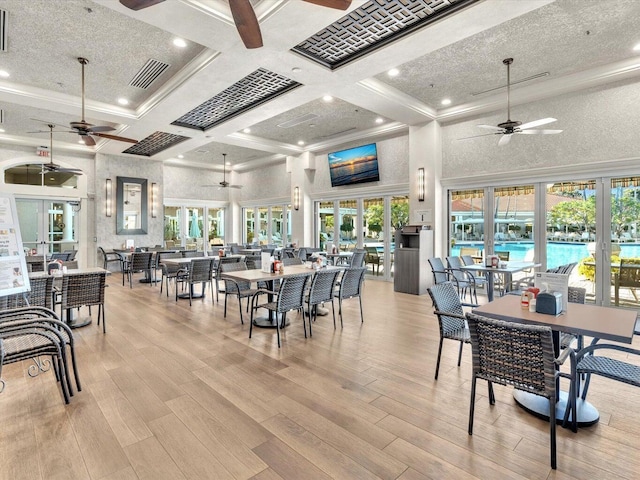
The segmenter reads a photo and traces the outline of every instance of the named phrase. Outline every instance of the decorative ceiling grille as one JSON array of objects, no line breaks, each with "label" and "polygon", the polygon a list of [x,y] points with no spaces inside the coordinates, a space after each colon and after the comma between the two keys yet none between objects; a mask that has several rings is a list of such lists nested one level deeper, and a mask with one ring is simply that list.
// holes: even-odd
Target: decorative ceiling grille
[{"label": "decorative ceiling grille", "polygon": [[145,156],[150,157],[164,150],[191,138],[184,136],[157,131],[125,150],[123,153]]},{"label": "decorative ceiling grille", "polygon": [[291,79],[265,69],[260,68],[240,80],[171,123],[175,125],[204,131],[215,126],[297,87],[301,84]]},{"label": "decorative ceiling grille", "polygon": [[331,69],[335,69],[433,22],[480,0],[371,0],[296,46],[292,50]]}]

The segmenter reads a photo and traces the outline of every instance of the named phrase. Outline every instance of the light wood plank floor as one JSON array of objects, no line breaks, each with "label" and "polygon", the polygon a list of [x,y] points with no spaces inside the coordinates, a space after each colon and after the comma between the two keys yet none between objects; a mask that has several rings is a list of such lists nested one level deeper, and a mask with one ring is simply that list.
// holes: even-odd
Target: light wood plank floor
[{"label": "light wood plank floor", "polygon": [[221,303],[212,305],[211,299],[177,302],[145,284],[122,287],[118,273],[107,281],[107,335],[94,324],[76,331],[79,368],[84,389],[65,407],[51,372],[32,378],[27,375],[28,362],[6,366],[2,373],[8,385],[0,397],[0,479],[21,479],[293,479],[507,479],[639,479],[640,473],[640,390],[600,378],[594,378],[589,399],[601,410],[601,423],[575,433],[558,428],[558,471],[549,469],[548,424],[525,413],[515,405],[509,388],[496,386],[497,405],[489,406],[483,381],[479,385],[474,436],[467,435],[470,383],[470,350],[465,348],[461,367],[457,368],[457,344],[445,342],[439,381],[433,379],[438,339],[437,323],[428,297],[394,293],[392,284],[367,279],[364,296],[365,324],[360,324],[357,300],[344,303],[345,327],[334,330],[331,317],[320,317],[313,328],[313,337],[304,339],[300,317],[292,316],[292,325],[283,332],[282,349],[277,348],[274,330],[254,329],[253,339],[248,339],[248,324],[241,325],[235,300],[231,299],[226,320]]}]

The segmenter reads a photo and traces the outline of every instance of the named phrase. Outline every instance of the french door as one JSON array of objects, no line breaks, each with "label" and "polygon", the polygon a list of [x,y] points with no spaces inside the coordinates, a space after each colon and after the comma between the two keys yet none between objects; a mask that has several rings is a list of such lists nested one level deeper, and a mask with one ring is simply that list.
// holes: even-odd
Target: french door
[{"label": "french door", "polygon": [[44,255],[73,249],[77,249],[78,219],[73,202],[63,200],[29,199],[16,198],[16,206],[24,248],[35,254]]}]

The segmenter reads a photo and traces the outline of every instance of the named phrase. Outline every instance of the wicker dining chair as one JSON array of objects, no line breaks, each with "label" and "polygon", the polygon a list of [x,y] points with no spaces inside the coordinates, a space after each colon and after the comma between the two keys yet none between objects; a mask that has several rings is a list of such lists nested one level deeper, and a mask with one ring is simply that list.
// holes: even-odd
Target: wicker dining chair
[{"label": "wicker dining chair", "polygon": [[362,290],[364,283],[364,276],[367,270],[366,267],[351,267],[343,270],[345,271],[340,279],[340,284],[337,292],[334,292],[334,296],[338,297],[339,305],[339,314],[341,323],[341,327],[343,327],[343,320],[342,303],[344,299],[354,298],[358,298],[360,309],[361,323],[363,323]]},{"label": "wicker dining chair", "polygon": [[163,252],[161,253],[156,253],[158,258],[157,263],[161,270],[160,294],[163,290],[163,284],[167,283],[166,284],[166,295],[168,298],[169,292],[169,283],[172,279],[174,282],[176,277],[180,269],[180,265],[168,264],[163,263],[163,259],[171,259],[182,258],[181,253],[177,252]]},{"label": "wicker dining chair", "polygon": [[[268,309],[276,317],[276,325],[278,346],[280,348],[281,344],[280,337],[280,328],[286,324],[286,316],[289,311],[294,310],[302,311],[304,304],[304,294],[308,280],[311,274],[304,273],[286,277],[281,281],[280,286],[277,292],[266,290],[268,289],[258,289],[252,298],[251,307],[251,318],[249,336],[251,338],[252,332],[254,312],[260,308]],[[264,294],[271,296],[277,295],[276,299],[261,304],[257,301]],[[277,319],[277,315],[281,315],[281,320]],[[304,313],[303,315],[303,325],[304,323]]]},{"label": "wicker dining chair", "polygon": [[[334,330],[336,327],[336,320],[334,304],[334,293],[337,280],[341,272],[339,269],[321,269],[316,272],[312,278],[308,293],[306,297],[307,309],[309,317],[309,333],[312,337],[312,331],[311,322],[316,320],[317,316],[317,311],[318,305],[330,302],[333,315]],[[306,329],[305,336],[306,338]]]},{"label": "wicker dining chair", "polygon": [[224,292],[224,316],[226,319],[227,309],[227,299],[229,295],[237,297],[241,323],[244,325],[242,309],[242,299],[247,299],[247,311],[248,311],[250,300],[257,291],[257,289],[252,289],[250,281],[237,281],[229,278],[225,278],[223,274],[227,273],[248,270],[248,266],[243,262],[235,262],[231,263],[221,263],[219,272],[222,276],[221,279],[224,283],[225,287]]},{"label": "wicker dining chair", "polygon": [[[145,272],[149,279],[152,279],[152,252],[135,252],[130,254],[129,259],[123,261],[122,273],[123,275],[123,287],[125,284],[125,276],[127,277],[131,288],[133,284],[133,273],[140,272]],[[150,281],[150,286],[153,284]]]},{"label": "wicker dining chair", "polygon": [[97,323],[99,327],[102,320],[103,333],[106,333],[105,298],[106,272],[97,272],[93,273],[68,275],[63,275],[62,281],[61,302],[61,313],[65,310],[69,311],[74,308],[98,306]]},{"label": "wicker dining chair", "polygon": [[432,301],[438,321],[440,335],[435,374],[435,381],[438,377],[442,350],[444,340],[447,339],[459,342],[458,367],[460,366],[464,343],[470,343],[470,337],[463,310],[463,306],[474,307],[478,305],[466,303],[462,303],[455,287],[451,282],[444,282],[434,285],[427,289]]},{"label": "wicker dining chair", "polygon": [[[53,311],[42,307],[28,307],[16,309],[0,311],[0,340],[5,348],[3,363],[7,364],[16,363],[25,360],[33,360],[33,364],[28,367],[28,376],[35,377],[41,372],[46,372],[53,366],[55,378],[59,382],[64,401],[68,404],[73,391],[68,372],[65,347],[69,344],[73,347],[73,335],[66,325],[62,323]],[[75,356],[73,356],[78,390],[81,389],[75,366]],[[51,357],[51,362],[46,358],[43,361],[42,357]]]},{"label": "wicker dining chair", "polygon": [[551,328],[544,326],[515,323],[492,319],[469,313],[466,317],[468,322],[472,348],[472,361],[473,365],[471,387],[468,434],[472,436],[473,430],[477,378],[488,381],[488,394],[490,405],[495,405],[493,384],[510,385],[520,390],[544,397],[549,401],[550,447],[550,461],[552,469],[556,469],[557,464],[556,453],[556,383],[559,374],[557,370]]},{"label": "wicker dining chair", "polygon": [[193,290],[194,285],[198,283],[202,283],[202,298],[204,301],[204,293],[207,283],[210,287],[212,296],[212,303],[214,302],[213,295],[214,293],[211,285],[213,273],[213,265],[214,259],[209,257],[204,257],[202,258],[193,258],[187,268],[181,269],[177,274],[176,278],[175,299],[178,300],[178,284],[180,283],[187,286],[189,295],[189,305],[192,306]]},{"label": "wicker dining chair", "polygon": [[7,297],[7,301],[6,308],[18,308],[30,306],[40,306],[53,309],[53,290],[55,276],[47,275],[29,279],[30,291],[23,294],[15,294]]},{"label": "wicker dining chair", "polygon": [[448,270],[451,274],[452,277],[456,279],[456,284],[458,291],[458,293],[462,299],[465,299],[468,292],[471,301],[477,302],[476,277],[469,272],[462,269],[463,266],[465,266],[460,256],[447,256],[446,259],[448,266]]},{"label": "wicker dining chair", "polygon": [[220,293],[224,294],[224,289],[220,287],[225,285],[221,280],[221,268],[223,264],[233,263],[237,263],[242,261],[244,259],[240,256],[226,256],[224,257],[220,257],[215,266],[214,271],[213,278],[215,282],[215,287],[216,301],[219,301],[219,295]]}]

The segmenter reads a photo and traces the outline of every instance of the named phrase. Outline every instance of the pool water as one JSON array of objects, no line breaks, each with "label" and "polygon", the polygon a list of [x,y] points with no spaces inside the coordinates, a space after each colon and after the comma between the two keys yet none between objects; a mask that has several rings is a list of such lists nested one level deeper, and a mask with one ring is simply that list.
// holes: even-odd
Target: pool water
[{"label": "pool water", "polygon": [[[552,268],[569,263],[578,262],[583,259],[591,256],[587,249],[587,245],[583,243],[547,242],[547,268]],[[510,251],[509,260],[532,260],[534,244],[533,242],[506,242],[495,244],[495,252]],[[630,243],[619,244],[621,249],[620,257],[629,258],[636,258],[640,257],[640,244]],[[485,244],[468,242],[470,243],[458,244],[452,248],[452,255],[460,255],[460,247],[468,247],[475,248],[482,252]]]}]

